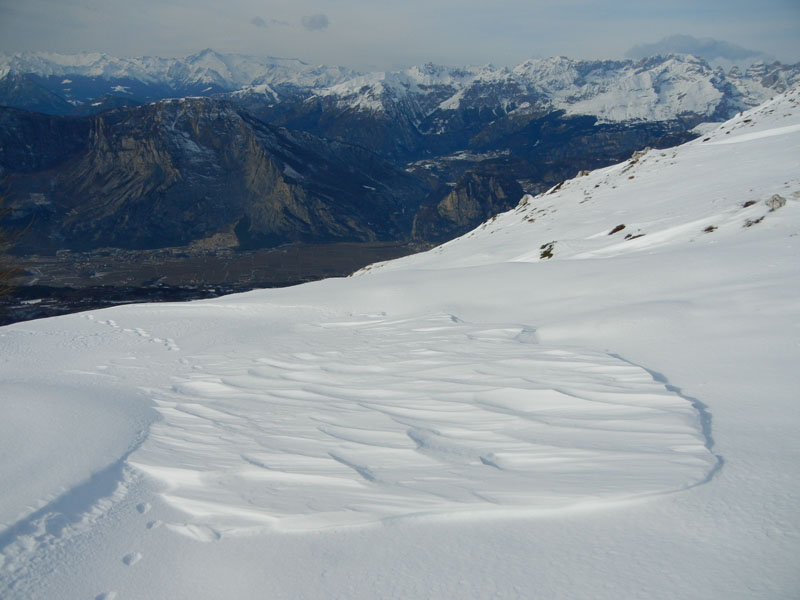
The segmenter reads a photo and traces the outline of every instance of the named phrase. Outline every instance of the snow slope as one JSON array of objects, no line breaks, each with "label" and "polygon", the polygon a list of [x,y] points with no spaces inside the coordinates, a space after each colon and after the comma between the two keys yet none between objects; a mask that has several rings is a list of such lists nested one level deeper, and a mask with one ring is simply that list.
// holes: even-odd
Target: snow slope
[{"label": "snow slope", "polygon": [[630,161],[571,180],[431,252],[369,267],[353,277],[192,303],[128,306],[0,328],[0,480],[4,484],[0,510],[0,595],[4,598],[323,598],[795,598],[800,588],[797,368],[800,357],[800,91],[795,89],[677,149],[639,153]]}]

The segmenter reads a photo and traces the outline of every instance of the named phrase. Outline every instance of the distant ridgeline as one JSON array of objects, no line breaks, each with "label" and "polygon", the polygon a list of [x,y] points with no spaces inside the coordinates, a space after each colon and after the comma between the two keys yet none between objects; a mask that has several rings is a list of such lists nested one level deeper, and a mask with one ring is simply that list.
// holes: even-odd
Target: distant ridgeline
[{"label": "distant ridgeline", "polygon": [[420,66],[401,71],[361,74],[342,67],[312,66],[298,60],[228,55],[207,50],[184,59],[145,58],[121,59],[101,54],[64,55],[41,53],[0,55],[0,195],[11,210],[2,226],[27,230],[16,251],[28,254],[103,248],[145,249],[201,245],[206,248],[255,249],[294,243],[402,241],[441,242],[464,233],[493,215],[516,205],[524,193],[538,193],[582,170],[590,170],[623,160],[640,148],[673,146],[694,136],[690,130],[703,121],[720,121],[800,82],[800,65],[758,64],[744,71],[714,69],[696,57],[676,55],[633,61],[576,61],[565,58],[526,61],[514,68]]}]

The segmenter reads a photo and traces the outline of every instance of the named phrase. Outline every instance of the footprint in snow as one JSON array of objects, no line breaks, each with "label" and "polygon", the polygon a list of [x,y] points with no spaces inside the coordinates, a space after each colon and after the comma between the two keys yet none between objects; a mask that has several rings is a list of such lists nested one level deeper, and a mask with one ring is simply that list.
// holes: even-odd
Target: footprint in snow
[{"label": "footprint in snow", "polygon": [[128,554],[123,557],[122,561],[126,566],[130,566],[134,565],[139,562],[142,558],[142,554],[137,552],[133,552]]},{"label": "footprint in snow", "polygon": [[[170,351],[180,351],[180,349],[173,338],[169,338],[163,339],[159,337],[155,337],[145,330],[139,327],[134,328],[121,328],[123,332],[130,334],[135,334],[140,337],[155,343],[163,345]],[[107,321],[101,321],[101,323],[107,324],[117,329],[121,329],[112,319]]]},{"label": "footprint in snow", "polygon": [[146,503],[141,503],[136,506],[137,511],[141,514],[145,514],[150,511],[152,507],[150,503],[144,502]]}]

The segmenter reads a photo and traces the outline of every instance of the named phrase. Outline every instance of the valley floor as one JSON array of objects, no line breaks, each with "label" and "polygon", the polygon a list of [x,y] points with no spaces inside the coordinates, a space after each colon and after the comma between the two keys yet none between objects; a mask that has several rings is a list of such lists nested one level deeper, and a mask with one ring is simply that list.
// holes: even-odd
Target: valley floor
[{"label": "valley floor", "polygon": [[131,303],[177,301],[211,298],[261,288],[283,287],[330,277],[345,276],[370,263],[407,255],[425,249],[427,245],[398,242],[291,244],[269,249],[246,250],[181,247],[150,250],[130,250],[107,248],[89,252],[62,251],[54,255],[16,256],[15,263],[23,273],[9,292],[0,297],[0,325]]}]

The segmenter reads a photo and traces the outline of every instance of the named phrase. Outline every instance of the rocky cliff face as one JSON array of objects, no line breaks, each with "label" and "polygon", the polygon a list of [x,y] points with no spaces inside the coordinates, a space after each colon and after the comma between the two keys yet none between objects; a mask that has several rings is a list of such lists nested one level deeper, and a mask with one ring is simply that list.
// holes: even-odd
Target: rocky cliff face
[{"label": "rocky cliff face", "polygon": [[490,217],[511,208],[517,204],[524,194],[523,190],[517,181],[509,176],[495,175],[486,173],[468,172],[463,176],[438,204],[422,206],[414,220],[412,234],[413,239],[434,242],[443,242],[468,232],[478,224]]},{"label": "rocky cliff face", "polygon": [[22,246],[80,249],[101,247],[148,248],[182,245],[220,233],[234,232],[241,247],[270,246],[293,241],[373,240],[399,238],[410,230],[413,214],[426,192],[416,179],[362,149],[268,126],[236,110],[230,103],[208,99],[185,99],[114,110],[77,123],[71,152],[63,151],[60,162],[26,166],[7,155],[4,168],[17,174],[4,184],[15,224],[30,222],[33,231],[22,240]]}]

